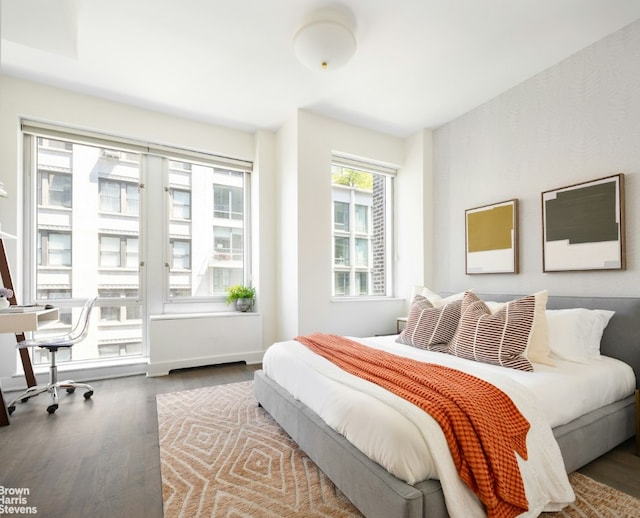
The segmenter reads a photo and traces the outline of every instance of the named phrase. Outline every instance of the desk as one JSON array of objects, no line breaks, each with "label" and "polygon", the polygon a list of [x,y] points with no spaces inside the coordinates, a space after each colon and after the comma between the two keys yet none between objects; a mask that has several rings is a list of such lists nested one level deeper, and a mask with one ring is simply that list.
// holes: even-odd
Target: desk
[{"label": "desk", "polygon": [[[58,321],[59,317],[59,312],[57,308],[35,311],[31,311],[19,313],[0,313],[0,333],[14,333],[22,335],[23,332],[30,331],[36,331],[47,325]],[[20,349],[20,354],[27,386],[29,387],[37,385],[28,349]],[[5,426],[9,424],[9,418],[1,388],[0,386],[0,426]]]}]

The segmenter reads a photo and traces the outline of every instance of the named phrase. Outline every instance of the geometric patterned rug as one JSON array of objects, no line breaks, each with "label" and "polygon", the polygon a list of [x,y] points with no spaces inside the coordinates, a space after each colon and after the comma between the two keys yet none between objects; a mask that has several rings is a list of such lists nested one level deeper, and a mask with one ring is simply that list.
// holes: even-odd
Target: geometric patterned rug
[{"label": "geometric patterned rug", "polygon": [[[157,403],[164,518],[221,517],[230,518],[357,517],[363,516],[299,448],[265,410],[257,405],[253,393],[253,380],[157,395]],[[559,513],[543,513],[544,518],[576,517],[585,518],[640,517],[640,501],[574,472],[569,478],[576,493],[576,502]]]},{"label": "geometric patterned rug", "polygon": [[300,452],[294,442],[255,401],[252,381],[157,395],[158,421],[165,518],[220,517],[337,517],[362,516],[310,459]]}]

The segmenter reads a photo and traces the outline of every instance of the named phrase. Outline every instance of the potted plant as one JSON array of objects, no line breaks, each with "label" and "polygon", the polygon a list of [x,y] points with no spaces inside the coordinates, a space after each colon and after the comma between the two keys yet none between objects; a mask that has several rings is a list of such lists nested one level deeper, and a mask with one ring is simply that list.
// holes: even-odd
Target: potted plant
[{"label": "potted plant", "polygon": [[225,289],[228,293],[227,300],[226,299],[227,305],[234,303],[235,309],[239,311],[246,312],[252,309],[255,298],[255,288],[251,286],[236,285]]},{"label": "potted plant", "polygon": [[10,288],[0,287],[0,309],[6,308],[9,307],[10,303],[8,299],[12,297],[13,296],[13,292]]}]

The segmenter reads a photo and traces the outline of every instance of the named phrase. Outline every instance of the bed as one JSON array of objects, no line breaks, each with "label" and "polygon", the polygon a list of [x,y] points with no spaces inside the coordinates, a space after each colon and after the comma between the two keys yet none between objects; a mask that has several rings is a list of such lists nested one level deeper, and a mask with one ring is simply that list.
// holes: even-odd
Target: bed
[{"label": "bed", "polygon": [[[304,404],[291,388],[285,389],[287,381],[280,380],[281,385],[261,370],[255,374],[255,392],[258,401],[349,499],[368,517],[436,517],[449,515],[441,482],[427,476],[423,479],[406,481],[406,476],[396,476],[380,464],[372,460],[331,427],[312,408],[314,403]],[[553,418],[556,422],[553,433],[562,456],[561,460],[567,473],[576,470],[634,435],[636,426],[633,388],[627,379],[626,388],[603,405],[581,411],[581,415],[567,417],[562,415]],[[545,307],[550,309],[573,308],[587,308],[616,311],[603,332],[600,350],[602,355],[620,360],[632,368],[631,381],[637,389],[640,369],[640,348],[638,330],[640,315],[640,299],[622,298],[549,297]],[[395,342],[395,336],[366,339],[372,344],[386,347]],[[484,300],[507,301],[518,299],[516,295],[483,295],[477,295]],[[581,394],[572,394],[573,398],[580,399]],[[575,406],[564,403],[567,408]]]}]

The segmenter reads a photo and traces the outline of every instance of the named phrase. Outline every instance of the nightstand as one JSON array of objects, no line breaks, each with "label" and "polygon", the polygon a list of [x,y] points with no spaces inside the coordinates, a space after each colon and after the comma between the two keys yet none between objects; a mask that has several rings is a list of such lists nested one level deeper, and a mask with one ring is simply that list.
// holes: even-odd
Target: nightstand
[{"label": "nightstand", "polygon": [[398,317],[396,322],[397,328],[397,333],[399,334],[403,328],[404,329],[406,327],[407,319],[407,317]]},{"label": "nightstand", "polygon": [[640,390],[636,389],[636,455],[640,458]]}]

